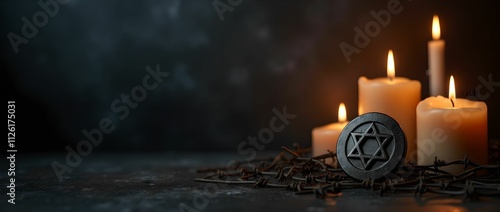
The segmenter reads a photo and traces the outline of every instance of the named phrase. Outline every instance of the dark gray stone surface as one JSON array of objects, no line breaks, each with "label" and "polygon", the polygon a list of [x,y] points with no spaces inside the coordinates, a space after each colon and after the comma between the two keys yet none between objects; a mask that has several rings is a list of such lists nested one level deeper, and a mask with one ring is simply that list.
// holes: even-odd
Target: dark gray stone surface
[{"label": "dark gray stone surface", "polygon": [[[473,210],[482,211],[497,211],[500,207],[500,198],[482,198],[477,202],[462,202],[461,198],[439,198],[435,196],[415,197],[411,194],[380,196],[364,189],[346,190],[337,197],[318,199],[313,195],[297,196],[293,192],[282,189],[266,188],[254,189],[250,186],[218,185],[195,182],[194,178],[204,175],[195,172],[196,168],[218,166],[224,166],[226,162],[232,159],[244,159],[235,154],[221,153],[204,153],[124,154],[100,154],[96,153],[83,158],[82,162],[72,173],[64,175],[64,181],[60,184],[51,167],[51,162],[64,160],[65,155],[18,155],[16,179],[16,205],[7,204],[7,196],[2,194],[1,211],[179,211],[179,207],[194,211],[200,208],[206,211],[281,211],[316,211],[343,210],[355,211],[378,210],[416,211],[420,210],[461,211]],[[6,175],[2,174],[1,179],[3,192],[7,181]]]}]

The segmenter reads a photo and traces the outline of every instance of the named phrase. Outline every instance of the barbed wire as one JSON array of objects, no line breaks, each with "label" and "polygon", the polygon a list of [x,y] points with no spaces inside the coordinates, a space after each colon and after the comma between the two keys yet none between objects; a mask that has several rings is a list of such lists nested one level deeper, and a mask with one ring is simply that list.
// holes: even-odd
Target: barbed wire
[{"label": "barbed wire", "polygon": [[[341,170],[324,161],[330,158],[336,163],[336,154],[332,152],[319,156],[309,157],[311,149],[301,147],[295,143],[293,150],[282,146],[283,151],[274,157],[244,161],[238,161],[229,167],[197,169],[197,173],[208,173],[203,177],[194,179],[199,182],[250,185],[254,188],[268,187],[273,188],[282,188],[293,191],[296,195],[313,194],[320,198],[324,198],[332,194],[334,195],[346,189],[356,189],[363,188],[382,195],[393,194],[405,194],[412,193],[417,197],[429,193],[448,196],[461,196],[466,200],[477,200],[482,196],[500,196],[500,165],[483,165],[475,163],[466,156],[461,160],[447,162],[436,158],[433,164],[423,165],[417,165],[410,163],[401,165],[398,170],[391,173],[382,179],[368,179],[361,181],[354,179]],[[463,172],[456,174],[452,174],[444,169],[453,166],[463,166]]]}]

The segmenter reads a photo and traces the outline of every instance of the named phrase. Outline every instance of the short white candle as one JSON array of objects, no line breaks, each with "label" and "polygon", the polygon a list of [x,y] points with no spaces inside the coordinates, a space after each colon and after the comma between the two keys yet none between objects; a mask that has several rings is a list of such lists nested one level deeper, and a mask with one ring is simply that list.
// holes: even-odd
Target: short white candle
[{"label": "short white candle", "polygon": [[[487,164],[488,155],[487,148],[487,106],[484,102],[476,101],[471,101],[466,99],[456,98],[454,80],[451,76],[450,83],[449,99],[441,96],[427,98],[419,103],[417,107],[417,126],[418,164],[424,165],[433,164],[436,157],[447,162],[463,159],[467,153],[470,160],[477,163]],[[447,167],[443,170],[449,171],[456,174],[463,171],[463,166],[455,166],[451,167]]]},{"label": "short white candle", "polygon": [[389,51],[388,56],[387,73],[388,77],[369,79],[365,77],[360,77],[358,81],[359,103],[358,111],[359,115],[370,112],[380,112],[389,115],[397,121],[403,130],[407,138],[407,142],[408,146],[406,159],[414,161],[417,155],[416,150],[416,116],[415,109],[421,98],[421,85],[419,81],[401,77],[395,77],[395,66],[392,51]]},{"label": "short white candle", "polygon": [[[327,125],[314,128],[312,132],[312,152],[313,156],[316,156],[328,153],[328,150],[336,154],[336,147],[338,138],[340,134],[348,122],[347,119],[346,107],[345,107],[344,103],[340,103],[338,111],[338,122],[329,124]],[[326,162],[331,164],[332,160],[331,159],[327,159]]]}]

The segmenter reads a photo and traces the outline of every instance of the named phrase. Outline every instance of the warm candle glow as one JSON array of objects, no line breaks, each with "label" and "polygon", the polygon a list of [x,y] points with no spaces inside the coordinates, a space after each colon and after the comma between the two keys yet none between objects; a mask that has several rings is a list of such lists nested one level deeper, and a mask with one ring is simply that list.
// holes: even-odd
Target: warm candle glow
[{"label": "warm candle glow", "polygon": [[346,109],[345,105],[344,103],[340,103],[338,111],[338,121],[341,122],[345,122],[347,120]]},{"label": "warm candle glow", "polygon": [[454,102],[456,102],[456,96],[455,89],[455,85],[453,76],[450,77],[449,90],[449,98],[452,103],[453,107],[454,106]]},{"label": "warm candle glow", "polygon": [[434,15],[432,25],[432,36],[434,40],[439,40],[440,38],[440,26],[439,19],[437,15]]},{"label": "warm candle glow", "polygon": [[387,75],[390,80],[393,80],[395,76],[395,68],[393,52],[392,50],[389,50],[388,54],[387,65]]}]

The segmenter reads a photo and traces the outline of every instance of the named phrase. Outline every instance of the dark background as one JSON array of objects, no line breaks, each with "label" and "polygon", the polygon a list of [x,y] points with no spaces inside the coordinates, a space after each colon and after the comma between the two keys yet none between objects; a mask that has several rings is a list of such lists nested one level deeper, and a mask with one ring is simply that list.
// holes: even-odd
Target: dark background
[{"label": "dark background", "polygon": [[[32,19],[34,13],[41,10],[36,1],[19,1],[9,0],[1,2],[1,69],[4,100],[16,100],[17,130],[17,150],[25,152],[64,151],[66,144],[74,145],[85,138],[80,131],[96,128],[103,117],[115,120],[116,129],[110,134],[106,134],[102,143],[95,151],[185,151],[236,150],[239,143],[268,125],[274,107],[280,110],[286,105],[289,113],[298,115],[265,149],[271,150],[297,142],[305,146],[310,146],[310,132],[313,127],[335,122],[338,104],[342,101],[346,103],[349,120],[357,116],[357,80],[360,76],[375,77],[385,76],[387,52],[389,48],[394,49],[397,75],[422,81],[422,98],[428,97],[427,62],[427,41],[431,40],[431,22],[433,14],[439,13],[443,37],[446,41],[446,73],[455,75],[458,97],[464,97],[480,83],[476,77],[492,75],[494,81],[500,81],[498,54],[500,43],[499,8],[497,1],[416,1],[400,0],[404,11],[393,16],[389,25],[364,48],[347,63],[339,47],[341,41],[353,45],[354,27],[364,28],[365,24],[374,20],[369,11],[387,9],[387,1],[291,1],[245,0],[232,11],[224,13],[224,22],[220,20],[210,0],[118,1],[71,1],[65,5],[60,5],[59,12],[26,44],[21,44],[19,53],[15,54],[6,35],[11,31],[21,36],[22,16]],[[172,74],[121,122],[110,109],[110,104],[123,93],[129,94],[133,87],[142,83],[142,79],[147,73],[143,68],[157,65]],[[500,86],[486,101],[489,108],[489,139],[500,139],[500,133],[497,129],[500,124]]]}]

